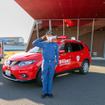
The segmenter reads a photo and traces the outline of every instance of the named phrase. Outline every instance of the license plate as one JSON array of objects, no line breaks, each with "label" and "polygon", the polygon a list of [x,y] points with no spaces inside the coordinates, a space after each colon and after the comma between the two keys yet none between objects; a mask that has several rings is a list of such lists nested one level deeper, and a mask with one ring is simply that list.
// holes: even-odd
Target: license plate
[{"label": "license plate", "polygon": [[11,72],[8,70],[6,70],[5,73],[5,75],[10,76],[11,76]]}]

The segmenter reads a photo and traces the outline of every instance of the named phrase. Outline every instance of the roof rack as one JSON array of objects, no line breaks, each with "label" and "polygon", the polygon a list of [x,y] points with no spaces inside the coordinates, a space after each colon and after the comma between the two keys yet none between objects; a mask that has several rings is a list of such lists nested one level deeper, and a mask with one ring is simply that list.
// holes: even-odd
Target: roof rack
[{"label": "roof rack", "polygon": [[75,40],[67,39],[63,39],[65,40],[61,40],[61,42],[66,41],[75,41],[82,42],[79,40]]}]

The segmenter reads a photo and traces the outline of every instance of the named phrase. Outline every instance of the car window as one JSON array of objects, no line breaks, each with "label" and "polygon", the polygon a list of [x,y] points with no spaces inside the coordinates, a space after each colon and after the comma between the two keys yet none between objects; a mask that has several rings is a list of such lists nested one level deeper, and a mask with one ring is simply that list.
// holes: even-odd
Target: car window
[{"label": "car window", "polygon": [[59,50],[65,50],[65,53],[69,53],[70,51],[70,44],[68,43],[63,43],[59,48]]},{"label": "car window", "polygon": [[83,50],[84,48],[85,47],[81,44],[79,44],[80,46],[80,50]]},{"label": "car window", "polygon": [[71,43],[71,46],[72,52],[80,51],[80,47],[78,43]]}]

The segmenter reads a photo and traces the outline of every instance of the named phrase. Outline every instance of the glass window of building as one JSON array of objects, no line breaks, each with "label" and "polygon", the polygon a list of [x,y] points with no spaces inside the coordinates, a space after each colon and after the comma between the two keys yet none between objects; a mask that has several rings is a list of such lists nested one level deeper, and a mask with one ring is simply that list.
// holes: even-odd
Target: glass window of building
[{"label": "glass window of building", "polygon": [[52,28],[52,32],[53,30],[54,35],[61,36],[63,35],[63,20],[51,20]]},{"label": "glass window of building", "polygon": [[40,37],[46,34],[46,33],[49,29],[49,20],[40,20],[36,23],[38,23],[39,37]]},{"label": "glass window of building", "polygon": [[77,20],[64,19],[66,20],[64,20],[65,32],[65,36],[69,36],[67,37],[71,39],[71,37],[75,37],[77,40]]},{"label": "glass window of building", "polygon": [[94,30],[93,43],[92,56],[95,57],[105,57],[105,18],[104,20],[102,19],[95,19],[94,26]]},{"label": "glass window of building", "polygon": [[91,43],[92,45],[91,40],[92,30],[92,26],[93,20],[80,20],[79,23],[79,40],[83,42],[87,45],[90,50],[91,48]]}]

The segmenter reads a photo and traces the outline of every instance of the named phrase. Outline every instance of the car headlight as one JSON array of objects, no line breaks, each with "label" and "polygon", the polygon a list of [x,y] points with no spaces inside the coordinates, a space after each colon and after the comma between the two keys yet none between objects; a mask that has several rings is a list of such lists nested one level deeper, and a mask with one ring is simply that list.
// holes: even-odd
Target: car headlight
[{"label": "car headlight", "polygon": [[4,62],[4,63],[7,67],[10,63],[10,61],[6,59]]},{"label": "car headlight", "polygon": [[7,59],[3,62],[6,64],[8,60]]},{"label": "car headlight", "polygon": [[17,65],[22,66],[33,64],[36,60],[30,60],[28,61],[22,61]]}]

